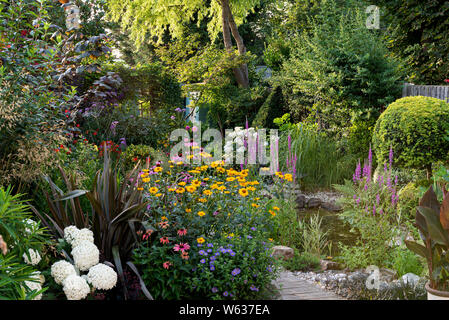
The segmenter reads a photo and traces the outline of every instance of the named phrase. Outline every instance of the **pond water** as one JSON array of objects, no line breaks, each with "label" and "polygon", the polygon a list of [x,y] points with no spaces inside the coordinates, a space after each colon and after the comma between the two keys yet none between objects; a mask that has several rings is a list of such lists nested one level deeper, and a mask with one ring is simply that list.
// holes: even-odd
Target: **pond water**
[{"label": "pond water", "polygon": [[355,233],[350,232],[350,226],[342,221],[338,216],[338,213],[325,210],[321,209],[308,209],[304,210],[298,210],[298,218],[305,222],[309,222],[310,217],[314,215],[319,215],[322,219],[321,229],[324,231],[327,231],[327,237],[328,241],[332,243],[331,250],[331,256],[338,256],[338,243],[340,242],[347,245],[354,244],[358,237],[359,236]]}]

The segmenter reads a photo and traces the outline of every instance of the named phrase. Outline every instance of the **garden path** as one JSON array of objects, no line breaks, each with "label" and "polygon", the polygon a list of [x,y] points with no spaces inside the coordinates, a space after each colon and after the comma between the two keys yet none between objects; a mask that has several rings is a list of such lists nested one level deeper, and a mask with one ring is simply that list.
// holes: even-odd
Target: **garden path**
[{"label": "garden path", "polygon": [[286,271],[282,271],[277,279],[273,283],[280,291],[280,295],[278,300],[345,300],[343,297],[339,296],[332,292],[325,290],[314,284],[310,283],[305,280],[299,279],[292,272]]}]

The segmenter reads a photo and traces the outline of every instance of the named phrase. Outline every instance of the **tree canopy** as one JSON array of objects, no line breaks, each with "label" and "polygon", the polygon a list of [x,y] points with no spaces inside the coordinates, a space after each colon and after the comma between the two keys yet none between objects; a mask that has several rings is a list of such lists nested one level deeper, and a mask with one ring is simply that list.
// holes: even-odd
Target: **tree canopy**
[{"label": "tree canopy", "polygon": [[[215,40],[222,28],[222,0],[216,0],[124,0],[108,0],[110,16],[115,21],[120,21],[122,28],[129,30],[131,37],[135,40],[137,45],[140,45],[145,38],[146,34],[151,32],[151,35],[155,37],[155,41],[160,42],[167,29],[173,38],[182,37],[185,24],[195,20],[199,24],[204,20],[208,21],[207,28],[211,41]],[[229,3],[235,22],[238,26],[242,24],[249,13],[254,11],[254,9],[260,2],[260,0],[230,0]]]}]

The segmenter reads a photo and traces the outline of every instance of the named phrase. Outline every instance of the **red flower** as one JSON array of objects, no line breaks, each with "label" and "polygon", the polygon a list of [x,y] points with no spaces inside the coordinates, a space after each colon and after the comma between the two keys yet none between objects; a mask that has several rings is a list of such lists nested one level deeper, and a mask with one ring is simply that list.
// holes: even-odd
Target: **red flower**
[{"label": "red flower", "polygon": [[444,82],[449,83],[449,79],[445,79]]},{"label": "red flower", "polygon": [[183,236],[187,234],[187,229],[181,229],[177,231],[177,232],[179,236]]},{"label": "red flower", "polygon": [[172,266],[172,263],[168,261],[167,261],[163,263],[163,267],[166,269],[169,269],[170,266]]},{"label": "red flower", "polygon": [[149,238],[153,232],[153,231],[152,229],[148,229],[145,233],[142,238],[144,239],[142,240],[145,240]]},{"label": "red flower", "polygon": [[139,161],[138,160],[138,157],[134,157],[132,160],[135,162]]},{"label": "red flower", "polygon": [[23,30],[22,29],[21,34],[22,36],[26,36],[28,32],[29,31]]},{"label": "red flower", "polygon": [[169,239],[166,237],[162,237],[161,236],[160,241],[162,244],[166,244],[169,243]]}]

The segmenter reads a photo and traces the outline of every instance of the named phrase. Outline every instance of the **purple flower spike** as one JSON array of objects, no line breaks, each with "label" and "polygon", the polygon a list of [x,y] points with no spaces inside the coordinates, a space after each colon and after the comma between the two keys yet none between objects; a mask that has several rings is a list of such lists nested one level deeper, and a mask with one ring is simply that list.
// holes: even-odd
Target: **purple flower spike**
[{"label": "purple flower spike", "polygon": [[389,156],[389,165],[390,169],[392,169],[393,157],[393,151],[392,147],[390,147]]}]

